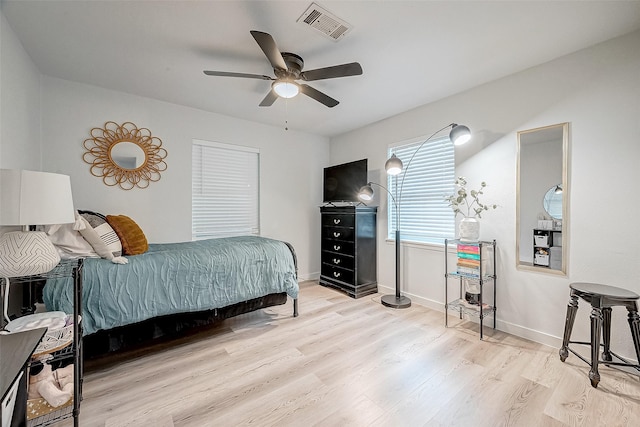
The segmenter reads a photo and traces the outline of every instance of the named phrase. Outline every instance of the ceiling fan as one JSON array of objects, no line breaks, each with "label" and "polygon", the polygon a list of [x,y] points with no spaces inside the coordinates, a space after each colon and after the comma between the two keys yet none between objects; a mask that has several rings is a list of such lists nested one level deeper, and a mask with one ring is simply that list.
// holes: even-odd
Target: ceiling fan
[{"label": "ceiling fan", "polygon": [[359,75],[363,74],[360,63],[355,62],[306,71],[302,71],[304,64],[303,58],[293,53],[280,52],[272,36],[268,33],[252,30],[250,32],[273,67],[275,78],[265,75],[217,71],[204,71],[204,74],[211,76],[219,76],[249,78],[273,81],[271,90],[258,106],[264,107],[272,105],[278,97],[291,98],[300,92],[331,108],[338,105],[338,101],[304,83],[297,83],[296,80],[311,81]]}]

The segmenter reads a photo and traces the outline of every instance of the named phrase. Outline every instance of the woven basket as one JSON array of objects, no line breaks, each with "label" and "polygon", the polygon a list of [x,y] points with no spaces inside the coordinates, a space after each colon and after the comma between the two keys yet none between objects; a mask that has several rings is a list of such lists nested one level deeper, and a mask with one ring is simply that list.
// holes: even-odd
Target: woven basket
[{"label": "woven basket", "polygon": [[49,320],[56,320],[66,326],[55,325],[58,327],[49,326],[39,345],[36,348],[32,357],[35,359],[40,357],[45,354],[50,354],[60,350],[72,343],[73,339],[73,323],[71,323],[73,316],[60,312],[57,311],[53,312],[46,312],[29,315],[21,317],[10,322],[6,325],[6,329],[12,333],[28,330],[37,327],[39,322],[45,322]]},{"label": "woven basket", "polygon": [[37,358],[44,354],[49,354],[62,349],[70,345],[73,340],[73,323],[62,328],[54,330],[47,330],[40,343],[34,352],[32,358]]}]

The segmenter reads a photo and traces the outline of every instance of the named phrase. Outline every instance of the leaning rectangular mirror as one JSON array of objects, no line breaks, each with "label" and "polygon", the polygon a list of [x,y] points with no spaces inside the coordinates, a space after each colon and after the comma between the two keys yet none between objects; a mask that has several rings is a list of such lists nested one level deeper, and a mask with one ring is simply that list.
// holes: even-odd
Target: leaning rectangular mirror
[{"label": "leaning rectangular mirror", "polygon": [[555,274],[566,274],[567,268],[568,240],[568,198],[569,194],[568,175],[568,122],[518,132],[517,177],[516,237],[517,265],[518,269],[545,272]]}]

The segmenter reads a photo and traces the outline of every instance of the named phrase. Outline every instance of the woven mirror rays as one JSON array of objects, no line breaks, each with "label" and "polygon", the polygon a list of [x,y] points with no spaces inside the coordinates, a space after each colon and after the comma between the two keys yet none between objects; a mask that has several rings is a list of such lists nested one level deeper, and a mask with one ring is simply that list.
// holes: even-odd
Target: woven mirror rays
[{"label": "woven mirror rays", "polygon": [[90,133],[91,137],[82,142],[86,151],[83,155],[83,160],[91,165],[90,170],[91,174],[102,179],[106,186],[118,186],[126,191],[135,188],[147,188],[151,182],[159,181],[162,173],[168,167],[164,160],[167,156],[167,152],[162,146],[162,141],[157,137],[151,135],[151,131],[146,128],[138,128],[133,122],[125,122],[121,125],[109,120],[102,128],[93,128]]}]

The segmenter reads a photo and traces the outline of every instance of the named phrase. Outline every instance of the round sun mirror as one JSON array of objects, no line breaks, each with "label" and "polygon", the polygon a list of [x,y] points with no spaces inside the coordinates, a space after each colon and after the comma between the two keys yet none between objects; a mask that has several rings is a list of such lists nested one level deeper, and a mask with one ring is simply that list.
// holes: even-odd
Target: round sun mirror
[{"label": "round sun mirror", "polygon": [[90,173],[97,177],[101,177],[105,185],[112,186],[118,186],[126,191],[135,188],[147,188],[150,182],[155,182],[160,180],[162,172],[168,167],[164,160],[167,156],[167,152],[162,146],[162,141],[157,137],[153,136],[148,128],[138,128],[135,124],[128,122],[121,124],[110,121],[105,123],[104,128],[92,128],[91,133],[91,138],[86,139],[83,144],[86,150],[83,156],[83,160],[90,165]]},{"label": "round sun mirror", "polygon": [[543,200],[543,206],[548,215],[552,218],[556,220],[562,220],[563,200],[563,194],[562,185],[558,184],[550,188],[545,194]]}]

